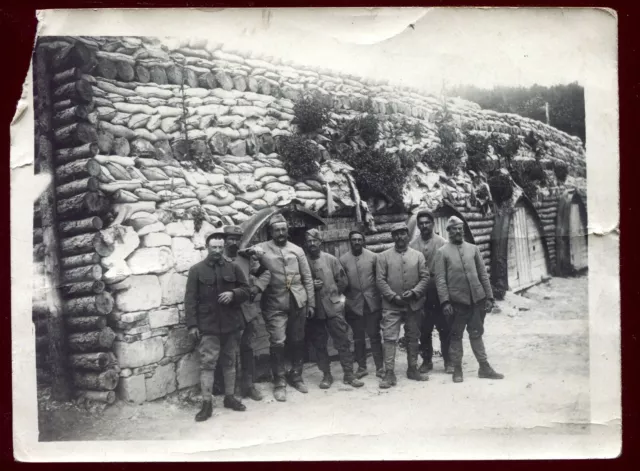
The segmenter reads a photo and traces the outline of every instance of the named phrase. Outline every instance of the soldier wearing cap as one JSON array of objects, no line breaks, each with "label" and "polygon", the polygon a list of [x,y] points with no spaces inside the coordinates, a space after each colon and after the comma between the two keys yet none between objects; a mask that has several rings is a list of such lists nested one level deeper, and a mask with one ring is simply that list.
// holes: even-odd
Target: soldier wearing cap
[{"label": "soldier wearing cap", "polygon": [[[239,356],[236,366],[236,395],[242,397],[248,397],[256,401],[262,400],[262,396],[259,390],[254,386],[255,361],[252,343],[257,332],[260,313],[259,305],[261,289],[258,285],[266,286],[270,280],[270,272],[266,270],[260,270],[260,264],[255,256],[249,257],[238,256],[239,246],[243,233],[242,227],[230,225],[223,227],[219,234],[224,241],[225,256],[238,265],[245,274],[249,282],[250,292],[250,298],[240,305],[245,324],[240,341]],[[221,373],[222,367],[220,360],[217,365],[214,386],[214,392],[217,385],[225,383]]]},{"label": "soldier wearing cap", "polygon": [[316,308],[313,317],[308,320],[307,325],[308,336],[316,352],[318,368],[323,372],[323,377],[319,385],[321,389],[329,389],[334,381],[330,369],[330,361],[327,349],[328,331],[339,354],[340,362],[344,373],[343,382],[354,387],[360,387],[365,384],[354,376],[353,369],[353,357],[350,350],[349,327],[344,317],[344,307],[341,296],[348,284],[346,273],[337,258],[323,251],[321,233],[316,229],[310,229],[305,236],[305,246],[311,271],[313,276],[316,302]]},{"label": "soldier wearing cap", "polygon": [[420,252],[409,247],[409,232],[406,223],[397,223],[390,229],[395,246],[378,255],[376,271],[377,284],[382,296],[382,323],[384,346],[385,375],[379,387],[385,389],[396,385],[396,378],[394,370],[396,350],[402,322],[408,337],[407,353],[408,365],[407,378],[423,382],[429,378],[419,373],[417,365],[421,318],[429,276],[429,272],[424,255]]},{"label": "soldier wearing cap", "polygon": [[[262,290],[261,308],[267,331],[269,335],[271,367],[274,379],[274,398],[279,401],[286,401],[286,377],[295,389],[304,393],[309,392],[302,377],[305,349],[304,341],[306,318],[313,316],[315,305],[314,285],[307,258],[303,249],[288,241],[288,225],[286,219],[277,213],[269,222],[272,239],[251,248],[248,252],[257,256],[262,267],[271,273],[268,284],[258,279],[255,284]],[[285,375],[284,352],[287,339],[290,345],[292,354],[292,370]]]},{"label": "soldier wearing cap", "polygon": [[464,222],[456,216],[452,216],[447,223],[449,242],[439,249],[435,264],[437,292],[444,314],[451,324],[450,358],[454,368],[453,382],[463,382],[462,363],[463,350],[462,343],[465,327],[468,333],[473,352],[480,366],[478,373],[480,378],[503,379],[503,375],[495,372],[488,362],[482,336],[484,332],[484,321],[486,313],[493,309],[493,295],[483,259],[477,246],[463,241]]},{"label": "soldier wearing cap", "polygon": [[435,262],[437,251],[446,244],[446,240],[433,232],[434,224],[434,216],[429,210],[420,210],[416,216],[416,221],[420,234],[410,243],[410,247],[420,252],[424,255],[430,274],[429,282],[427,286],[426,299],[422,324],[420,342],[420,351],[423,361],[419,371],[424,374],[433,369],[433,349],[432,334],[434,327],[438,330],[445,370],[448,373],[453,373],[453,368],[449,360],[449,343],[450,331],[449,326],[443,314],[438,297],[435,279]]},{"label": "soldier wearing cap", "polygon": [[217,361],[221,357],[225,384],[224,406],[237,411],[245,411],[245,407],[234,395],[236,374],[235,367],[241,335],[244,324],[240,304],[250,298],[250,291],[247,277],[240,267],[224,255],[224,242],[214,233],[206,238],[207,255],[206,259],[196,264],[189,270],[185,295],[185,307],[186,323],[189,329],[189,333],[198,343],[198,350],[200,358],[200,381],[203,400],[202,408],[196,416],[196,421],[206,421],[212,414],[212,391],[214,379],[214,371]]},{"label": "soldier wearing cap", "polygon": [[367,364],[365,335],[369,337],[372,354],[376,369],[376,375],[382,379],[384,372],[384,368],[382,348],[381,329],[382,302],[380,293],[376,284],[376,273],[377,255],[364,247],[365,243],[364,234],[358,231],[351,231],[349,235],[350,251],[342,255],[339,259],[346,273],[348,280],[348,286],[345,292],[346,300],[345,308],[346,319],[353,331],[355,359],[359,366],[355,377],[359,379],[367,375]]}]

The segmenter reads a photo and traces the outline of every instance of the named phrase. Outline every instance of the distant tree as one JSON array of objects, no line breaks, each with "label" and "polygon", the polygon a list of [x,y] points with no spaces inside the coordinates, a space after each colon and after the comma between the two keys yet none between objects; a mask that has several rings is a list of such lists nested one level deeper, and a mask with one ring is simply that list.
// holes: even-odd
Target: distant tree
[{"label": "distant tree", "polygon": [[545,102],[549,107],[549,124],[569,134],[579,137],[582,141],[586,143],[585,125],[584,88],[575,82],[568,84],[561,84],[548,87],[541,86],[536,84],[530,87],[495,87],[491,89],[484,89],[469,85],[453,87],[448,90],[448,95],[457,96],[475,102],[483,108],[500,112],[513,113],[546,123]]}]

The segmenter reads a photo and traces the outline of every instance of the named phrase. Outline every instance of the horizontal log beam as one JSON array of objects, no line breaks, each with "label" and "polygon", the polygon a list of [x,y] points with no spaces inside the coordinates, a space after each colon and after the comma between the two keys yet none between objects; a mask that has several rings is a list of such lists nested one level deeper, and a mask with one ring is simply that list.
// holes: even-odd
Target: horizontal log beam
[{"label": "horizontal log beam", "polygon": [[103,222],[101,218],[97,216],[93,216],[87,218],[71,221],[60,222],[58,226],[59,232],[62,236],[68,236],[84,234],[97,231],[103,228]]},{"label": "horizontal log beam", "polygon": [[75,160],[60,166],[56,167],[56,181],[58,184],[62,184],[81,179],[91,177],[98,177],[101,172],[101,167],[99,162],[92,158],[86,158],[88,159]]},{"label": "horizontal log beam", "polygon": [[110,362],[108,353],[104,352],[96,352],[92,353],[73,354],[69,356],[69,362],[72,368],[79,370],[97,371],[100,372],[104,370],[108,367]]},{"label": "horizontal log beam", "polygon": [[69,198],[84,192],[96,192],[99,188],[99,180],[95,177],[89,177],[84,179],[72,181],[56,187],[56,196],[60,199]]},{"label": "horizontal log beam", "polygon": [[73,268],[61,271],[61,279],[64,284],[68,284],[87,281],[99,281],[102,277],[102,267],[99,265],[89,265],[89,266]]},{"label": "horizontal log beam", "polygon": [[107,327],[98,331],[79,333],[73,333],[68,336],[68,343],[71,352],[78,353],[86,353],[110,350],[115,339],[115,333],[108,327]]},{"label": "horizontal log beam", "polygon": [[66,148],[61,148],[55,151],[55,159],[58,164],[63,164],[78,160],[88,159],[95,156],[98,152],[98,147],[96,142],[89,142],[76,147]]},{"label": "horizontal log beam", "polygon": [[107,316],[87,316],[85,317],[66,317],[65,321],[68,331],[71,333],[88,332],[101,330],[107,327]]},{"label": "horizontal log beam", "polygon": [[[87,192],[75,195],[65,199],[58,200],[57,205],[57,214],[60,220],[67,220],[85,216],[103,215],[109,210],[110,204],[108,199],[101,191],[87,191]],[[97,185],[98,181],[93,181],[93,185]]]},{"label": "horizontal log beam", "polygon": [[72,379],[74,385],[79,388],[102,391],[112,391],[117,385],[119,376],[115,370],[108,370],[101,373],[95,373],[73,372]]},{"label": "horizontal log beam", "polygon": [[97,280],[96,281],[82,282],[64,285],[60,287],[62,295],[66,298],[70,298],[89,295],[94,295],[103,293],[105,289],[105,284],[103,281]]},{"label": "horizontal log beam", "polygon": [[64,314],[70,316],[84,316],[105,315],[109,314],[113,310],[114,302],[113,298],[109,292],[103,292],[99,294],[65,300],[64,305]]}]

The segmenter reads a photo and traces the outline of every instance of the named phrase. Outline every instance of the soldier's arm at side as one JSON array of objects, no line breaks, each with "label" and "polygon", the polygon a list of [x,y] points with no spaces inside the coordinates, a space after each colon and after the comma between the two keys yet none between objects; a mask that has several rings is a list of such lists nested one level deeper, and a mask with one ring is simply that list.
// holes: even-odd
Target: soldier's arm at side
[{"label": "soldier's arm at side", "polygon": [[387,301],[391,302],[395,298],[396,294],[391,288],[387,281],[387,263],[386,258],[382,256],[378,256],[376,264],[376,283],[381,294]]},{"label": "soldier's arm at side", "polygon": [[188,274],[186,286],[184,303],[185,309],[185,316],[186,324],[189,328],[198,326],[196,313],[197,313],[198,283],[198,274],[194,266],[189,270]]},{"label": "soldier's arm at side", "polygon": [[474,258],[477,271],[479,279],[483,287],[485,292],[486,298],[492,300],[494,299],[492,290],[488,274],[482,257],[479,248],[475,245],[475,251]]},{"label": "soldier's arm at side", "polygon": [[254,277],[254,286],[258,288],[262,293],[269,284],[271,279],[271,272],[263,266],[261,265],[259,261],[252,259],[250,263],[251,265],[251,272]]},{"label": "soldier's arm at side", "polygon": [[333,262],[333,266],[334,278],[336,282],[337,287],[340,294],[344,293],[347,289],[349,284],[347,276],[343,266],[337,258],[334,258]]},{"label": "soldier's arm at side", "polygon": [[313,279],[308,261],[305,255],[301,251],[297,255],[298,259],[301,279],[303,285],[307,293],[308,303],[308,307],[315,309],[315,291],[314,286]]},{"label": "soldier's arm at side", "polygon": [[450,302],[448,289],[446,281],[446,262],[444,254],[442,250],[438,250],[435,257],[435,278],[438,295],[441,305]]},{"label": "soldier's arm at side", "polygon": [[420,252],[418,252],[418,259],[419,281],[412,291],[415,293],[415,297],[420,298],[425,295],[429,280],[430,274],[426,262],[424,255]]},{"label": "soldier's arm at side", "polygon": [[242,303],[250,298],[250,288],[247,276],[238,264],[234,263],[233,266],[236,278],[236,288],[232,289],[234,296],[234,302],[238,304]]}]

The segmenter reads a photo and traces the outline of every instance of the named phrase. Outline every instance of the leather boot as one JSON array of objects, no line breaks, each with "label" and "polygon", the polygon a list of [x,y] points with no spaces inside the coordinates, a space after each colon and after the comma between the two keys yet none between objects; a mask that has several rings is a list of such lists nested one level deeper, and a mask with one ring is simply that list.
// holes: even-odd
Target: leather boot
[{"label": "leather boot", "polygon": [[450,362],[446,361],[445,362],[445,373],[448,374],[453,374],[454,372],[454,368],[452,364]]},{"label": "leather boot", "polygon": [[235,411],[244,411],[246,410],[246,406],[239,401],[238,399],[231,395],[226,395],[223,404],[225,408],[227,408],[231,409]]},{"label": "leather boot", "polygon": [[428,381],[428,376],[424,375],[419,372],[417,367],[418,357],[418,346],[410,342],[407,346],[407,357],[408,361],[407,378],[412,380],[419,381]]},{"label": "leather boot", "polygon": [[323,377],[319,385],[320,389],[329,389],[333,383],[333,378],[330,372],[323,372]]},{"label": "leather boot", "polygon": [[455,383],[459,383],[463,382],[463,374],[462,370],[461,365],[454,365],[453,378],[453,382]]},{"label": "leather boot", "polygon": [[240,381],[241,389],[240,397],[248,397],[255,401],[261,401],[263,398],[261,393],[254,385],[255,364],[254,351],[249,349],[241,352],[241,377]]},{"label": "leather boot", "polygon": [[195,419],[196,422],[200,422],[205,421],[211,417],[212,415],[212,401],[210,400],[203,401],[203,402],[201,410],[196,414]]},{"label": "leather boot", "polygon": [[383,378],[385,373],[384,367],[383,367],[376,369],[376,376],[380,378]]},{"label": "leather boot", "polygon": [[345,373],[343,380],[344,384],[351,385],[352,387],[359,388],[363,386],[364,386],[364,382],[363,382],[359,379],[352,373],[347,373],[346,375]]},{"label": "leather boot", "polygon": [[308,393],[308,389],[302,377],[302,372],[304,361],[304,354],[305,346],[304,342],[297,342],[292,345],[292,368],[287,378],[292,386],[301,393]]},{"label": "leather boot", "polygon": [[360,379],[368,375],[368,371],[367,371],[366,367],[358,367],[357,372],[356,370],[355,377],[358,379]]},{"label": "leather boot", "polygon": [[423,374],[427,373],[433,369],[433,361],[424,359],[422,363],[419,368],[419,372]]},{"label": "leather boot", "polygon": [[270,354],[271,366],[274,383],[274,397],[277,401],[282,402],[286,401],[286,383],[284,377],[284,346],[272,346],[270,349]]},{"label": "leather boot", "polygon": [[285,378],[278,378],[274,383],[274,397],[277,401],[281,402],[285,402],[286,400],[286,383],[284,379]]},{"label": "leather boot", "polygon": [[396,385],[397,383],[396,377],[394,372],[390,370],[386,370],[383,380],[379,383],[379,388],[383,389],[387,389],[391,387]]},{"label": "leather boot", "polygon": [[492,379],[503,379],[504,375],[496,372],[489,364],[488,362],[482,362],[480,366],[478,373],[479,378]]}]

